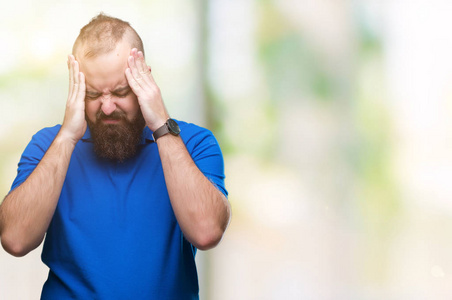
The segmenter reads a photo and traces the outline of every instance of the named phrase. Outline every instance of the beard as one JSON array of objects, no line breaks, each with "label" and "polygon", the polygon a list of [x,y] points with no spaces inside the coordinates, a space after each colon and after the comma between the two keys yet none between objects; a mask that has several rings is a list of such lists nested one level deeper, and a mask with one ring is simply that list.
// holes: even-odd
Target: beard
[{"label": "beard", "polygon": [[[96,121],[95,123],[91,121],[86,117],[87,123],[89,127],[94,145],[94,152],[99,157],[122,162],[135,156],[137,152],[138,146],[141,140],[143,129],[145,125],[145,121],[140,111],[136,117],[130,122],[123,111],[116,111],[109,115],[105,115],[102,110],[100,110],[96,115]],[[122,120],[117,124],[106,124],[102,121],[106,119]]]}]

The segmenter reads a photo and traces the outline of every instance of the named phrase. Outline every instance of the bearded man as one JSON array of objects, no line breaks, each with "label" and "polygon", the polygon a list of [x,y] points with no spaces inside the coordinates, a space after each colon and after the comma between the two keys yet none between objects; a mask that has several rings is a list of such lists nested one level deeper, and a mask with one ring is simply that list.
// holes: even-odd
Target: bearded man
[{"label": "bearded man", "polygon": [[223,158],[218,144],[211,132],[195,125],[171,119],[164,105],[160,91],[145,61],[142,40],[127,22],[101,14],[83,27],[68,58],[69,80],[69,92],[63,124],[43,129],[34,135],[21,157],[16,178],[10,191],[0,206],[0,235],[3,248],[13,256],[23,256],[39,246],[45,237],[42,260],[49,268],[49,274],[42,291],[41,299],[199,299],[198,282],[194,257],[197,249],[206,250],[216,246],[220,241],[230,221],[230,208],[224,183]]}]

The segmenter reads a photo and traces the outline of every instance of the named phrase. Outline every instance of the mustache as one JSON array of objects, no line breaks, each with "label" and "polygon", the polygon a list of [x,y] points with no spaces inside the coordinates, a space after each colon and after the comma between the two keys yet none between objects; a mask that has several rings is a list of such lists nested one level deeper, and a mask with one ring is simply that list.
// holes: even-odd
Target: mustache
[{"label": "mustache", "polygon": [[117,120],[121,120],[126,118],[126,116],[124,112],[120,111],[115,111],[108,115],[107,115],[101,110],[99,110],[96,115],[96,120],[113,120],[111,119]]}]

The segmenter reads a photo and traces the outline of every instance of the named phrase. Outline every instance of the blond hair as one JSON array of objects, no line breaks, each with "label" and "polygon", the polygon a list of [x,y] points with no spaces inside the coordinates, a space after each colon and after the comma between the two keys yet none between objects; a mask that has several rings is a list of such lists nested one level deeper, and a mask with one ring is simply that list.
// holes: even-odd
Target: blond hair
[{"label": "blond hair", "polygon": [[86,25],[80,30],[80,33],[73,46],[72,52],[75,57],[78,54],[86,58],[93,58],[99,55],[108,53],[114,50],[119,42],[126,38],[130,44],[131,48],[136,48],[144,53],[143,43],[140,37],[128,22],[100,13],[100,14],[96,16]]}]

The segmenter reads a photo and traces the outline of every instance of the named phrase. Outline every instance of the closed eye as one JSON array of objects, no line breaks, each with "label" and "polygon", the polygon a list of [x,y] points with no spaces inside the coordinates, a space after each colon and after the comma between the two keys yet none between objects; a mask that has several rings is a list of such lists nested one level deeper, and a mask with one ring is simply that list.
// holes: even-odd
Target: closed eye
[{"label": "closed eye", "polygon": [[131,90],[130,89],[124,92],[117,93],[113,93],[113,95],[120,98],[124,98],[130,94]]},{"label": "closed eye", "polygon": [[85,95],[85,99],[88,100],[95,100],[100,97],[100,94],[92,94],[86,93]]}]

